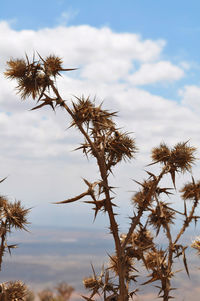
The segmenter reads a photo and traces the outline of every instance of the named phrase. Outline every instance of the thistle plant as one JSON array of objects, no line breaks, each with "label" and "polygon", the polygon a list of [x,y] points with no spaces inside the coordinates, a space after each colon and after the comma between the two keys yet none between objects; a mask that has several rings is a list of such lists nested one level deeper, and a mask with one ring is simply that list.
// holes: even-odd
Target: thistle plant
[{"label": "thistle plant", "polygon": [[2,283],[0,285],[1,290],[0,293],[0,300],[5,301],[18,301],[25,300],[25,298],[27,294],[28,291],[26,286],[23,282],[19,281],[8,281],[10,282]]},{"label": "thistle plant", "polygon": [[56,293],[54,293],[54,291],[50,289],[47,289],[40,292],[38,294],[40,301],[66,301],[70,300],[71,296],[74,291],[74,288],[66,283],[67,282],[61,282],[55,287]]},{"label": "thistle plant", "polygon": [[[94,218],[102,211],[108,216],[110,232],[113,238],[115,246],[114,253],[109,255],[109,262],[108,267],[102,269],[101,274],[97,274],[92,265],[92,275],[84,279],[83,284],[90,294],[81,298],[89,301],[93,301],[97,296],[101,296],[103,300],[122,301],[133,300],[139,289],[137,282],[141,273],[138,269],[142,264],[147,272],[148,279],[141,285],[145,285],[156,282],[156,286],[159,290],[158,295],[162,300],[166,301],[173,297],[171,293],[173,289],[171,282],[175,274],[174,268],[177,258],[181,257],[187,274],[189,275],[189,271],[186,258],[186,250],[188,246],[180,243],[180,239],[189,225],[193,222],[197,223],[198,217],[195,213],[200,199],[200,183],[191,176],[191,182],[186,184],[180,191],[180,196],[183,200],[183,211],[181,212],[173,208],[168,199],[173,193],[177,193],[176,184],[176,174],[192,173],[192,167],[195,162],[195,153],[196,149],[187,142],[181,142],[170,148],[164,142],[152,149],[152,161],[149,166],[155,164],[161,166],[158,175],[146,170],[147,178],[141,182],[134,181],[139,185],[138,191],[132,196],[133,215],[130,219],[130,226],[127,233],[120,233],[115,210],[114,196],[113,192],[114,188],[110,184],[110,175],[114,173],[114,169],[120,162],[129,160],[135,157],[137,151],[135,140],[126,132],[119,130],[114,121],[116,113],[103,109],[101,105],[97,105],[90,97],[78,96],[70,102],[65,100],[60,94],[56,84],[56,79],[62,71],[71,71],[76,69],[67,69],[63,68],[61,59],[53,54],[45,58],[38,55],[38,59],[29,60],[28,56],[24,59],[11,59],[8,63],[8,68],[5,74],[8,78],[17,80],[17,91],[23,100],[31,96],[38,103],[31,110],[41,109],[45,106],[50,106],[53,111],[60,107],[66,111],[71,117],[71,126],[79,130],[84,140],[77,149],[82,151],[88,157],[95,157],[100,179],[90,182],[85,178],[86,191],[76,196],[56,203],[65,204],[81,201],[93,205]],[[172,227],[179,215],[183,220],[183,224],[176,234],[172,236]],[[161,232],[166,238],[166,245],[160,245],[156,239]],[[170,188],[163,187],[162,183],[170,176],[172,184]],[[199,252],[199,241],[192,244]],[[188,199],[192,202],[189,211],[187,203]],[[87,196],[90,200],[83,200]]]},{"label": "thistle plant", "polygon": [[13,203],[8,201],[6,197],[0,196],[0,236],[1,240],[0,247],[0,271],[2,264],[3,256],[5,253],[5,251],[7,251],[11,254],[11,250],[17,247],[17,245],[7,243],[7,237],[9,233],[11,233],[12,228],[18,229],[22,230],[22,229],[26,230],[25,226],[27,225],[27,214],[29,211],[29,209],[26,209],[22,206],[20,201],[16,201]]},{"label": "thistle plant", "polygon": [[[13,229],[26,230],[26,226],[28,223],[27,219],[27,215],[30,209],[26,209],[22,206],[20,201],[10,202],[5,196],[0,196],[0,272],[2,267],[3,257],[7,250],[11,255],[11,250],[18,246],[15,244],[8,244],[7,240],[8,234],[10,234]],[[24,283],[20,281],[11,281],[5,282],[0,284],[0,300],[10,301],[17,300],[23,300],[27,293],[27,289]],[[6,178],[5,178],[0,181],[1,184]]]}]

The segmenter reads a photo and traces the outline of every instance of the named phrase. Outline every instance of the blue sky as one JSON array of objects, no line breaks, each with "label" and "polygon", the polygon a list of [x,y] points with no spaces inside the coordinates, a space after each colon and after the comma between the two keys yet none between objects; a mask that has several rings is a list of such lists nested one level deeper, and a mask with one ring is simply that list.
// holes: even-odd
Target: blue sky
[{"label": "blue sky", "polygon": [[38,29],[46,27],[53,27],[66,22],[70,25],[88,24],[95,27],[109,26],[113,30],[119,32],[132,32],[141,34],[145,38],[159,39],[160,38],[168,40],[167,50],[170,55],[183,55],[186,59],[193,57],[194,61],[200,58],[198,49],[199,43],[198,34],[200,30],[199,18],[200,2],[194,0],[190,2],[177,0],[161,1],[156,0],[152,1],[144,0],[137,1],[133,0],[127,0],[123,2],[119,0],[99,1],[83,0],[56,0],[30,1],[20,0],[16,1],[10,0],[1,0],[1,10],[0,15],[1,19],[13,21],[12,27],[19,30],[26,29]]},{"label": "blue sky", "polygon": [[[140,152],[137,157],[137,161],[127,165],[123,164],[116,170],[117,176],[112,180],[116,186],[123,186],[119,193],[119,201],[126,199],[126,206],[122,207],[123,214],[127,217],[130,196],[130,190],[134,190],[131,179],[139,179],[144,177],[144,166],[149,163],[150,149],[163,140],[172,145],[180,141],[190,140],[196,147],[200,147],[199,138],[200,126],[199,122],[200,106],[200,44],[199,40],[200,26],[199,15],[200,1],[163,1],[151,0],[130,1],[106,0],[98,1],[80,0],[28,1],[1,0],[0,21],[0,83],[1,87],[0,104],[0,139],[4,142],[0,151],[1,178],[9,174],[9,180],[2,185],[3,194],[23,200],[34,209],[31,218],[39,224],[60,225],[70,225],[75,218],[78,227],[82,224],[91,226],[93,218],[88,219],[88,210],[81,204],[78,208],[75,204],[63,209],[53,207],[50,202],[62,200],[75,194],[77,190],[81,193],[84,188],[80,177],[98,177],[94,162],[90,164],[77,153],[71,152],[81,140],[78,134],[66,130],[68,124],[62,111],[54,114],[48,110],[33,112],[27,111],[34,105],[31,101],[20,103],[14,91],[14,84],[4,78],[5,62],[11,57],[22,57],[25,52],[30,55],[37,50],[44,56],[54,53],[62,57],[66,66],[81,68],[76,73],[64,75],[58,82],[61,92],[68,97],[85,93],[103,100],[106,107],[120,112],[119,124],[134,133]],[[96,223],[97,227],[102,224],[103,219],[99,218]],[[198,174],[197,167],[193,174]]]},{"label": "blue sky", "polygon": [[[187,76],[182,79],[182,83],[192,84],[200,84],[199,75],[200,67],[198,63],[200,60],[200,51],[199,53],[200,44],[198,36],[200,32],[199,15],[200,5],[199,1],[183,1],[177,0],[163,1],[153,0],[155,1],[141,0],[140,1],[130,0],[123,1],[117,0],[103,1],[79,0],[74,1],[70,0],[31,1],[20,0],[16,1],[10,0],[2,0],[1,4],[0,19],[9,21],[12,27],[17,30],[31,29],[36,30],[41,29],[46,27],[51,28],[61,25],[75,26],[79,25],[86,24],[99,28],[107,26],[116,32],[131,32],[140,34],[145,39],[164,39],[166,43],[165,49],[162,54],[162,57],[167,60],[169,59],[173,62],[186,60],[193,64],[193,69]],[[153,92],[161,92],[167,97],[174,97],[178,100],[179,99],[175,92],[176,87],[171,86],[171,90],[156,86],[148,89]]]}]

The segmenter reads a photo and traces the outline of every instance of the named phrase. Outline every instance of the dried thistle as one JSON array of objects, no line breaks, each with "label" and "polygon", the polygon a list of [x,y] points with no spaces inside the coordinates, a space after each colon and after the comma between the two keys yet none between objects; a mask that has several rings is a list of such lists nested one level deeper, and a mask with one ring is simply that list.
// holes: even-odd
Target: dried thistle
[{"label": "dried thistle", "polygon": [[177,169],[184,173],[186,171],[191,171],[192,166],[194,163],[196,159],[194,155],[194,153],[196,150],[196,148],[187,145],[187,142],[182,142],[184,143],[179,143],[175,145],[173,149],[171,150],[171,154],[169,162],[170,162],[170,165],[172,165]]},{"label": "dried thistle", "polygon": [[63,63],[62,59],[54,55],[51,55],[47,57],[44,61],[44,67],[46,74],[50,76],[54,76],[54,77],[58,75],[60,75],[60,73],[59,72],[63,70],[62,63]]},{"label": "dried thistle", "polygon": [[161,201],[161,202],[158,203],[155,209],[151,209],[151,212],[149,216],[149,224],[153,226],[156,230],[157,234],[156,232],[157,236],[160,230],[161,226],[165,229],[169,225],[174,223],[175,216],[175,212],[170,209],[167,204]]},{"label": "dried thistle", "polygon": [[195,160],[194,153],[196,150],[196,148],[187,145],[188,141],[187,142],[183,142],[176,144],[171,150],[166,144],[162,143],[159,147],[153,148],[152,153],[152,158],[154,162],[155,163],[159,162],[169,166],[170,169],[177,171],[185,172],[186,171],[190,171],[192,166],[193,165]]},{"label": "dried thistle", "polygon": [[[131,273],[136,270],[134,266],[134,261],[132,257],[125,255],[123,259],[123,263],[125,279],[128,281],[130,281],[131,277]],[[109,269],[114,272],[116,276],[119,276],[119,260],[117,256],[116,255],[112,255],[111,257],[110,255]]]},{"label": "dried thistle", "polygon": [[200,198],[200,182],[199,180],[196,184],[194,181],[194,180],[190,183],[185,184],[185,185],[180,191],[182,194],[182,198],[185,200],[189,199],[192,200],[199,200]]},{"label": "dried thistle", "polygon": [[12,301],[16,301],[25,300],[25,298],[28,292],[26,285],[23,282],[19,281],[14,281],[16,282],[11,281],[10,282],[4,283],[1,284],[0,300]]},{"label": "dried thistle", "polygon": [[30,210],[31,209],[26,209],[22,206],[20,201],[16,201],[13,203],[8,203],[6,207],[4,209],[4,216],[7,221],[7,222],[9,225],[9,227],[14,227],[20,229],[26,229],[25,227],[28,223],[27,219],[27,215]]},{"label": "dried thistle", "polygon": [[137,246],[139,248],[144,249],[149,248],[154,246],[153,240],[153,236],[151,232],[145,228],[141,226],[137,232],[133,233],[131,238],[133,247]]},{"label": "dried thistle", "polygon": [[83,279],[83,283],[86,289],[95,290],[93,289],[98,289],[100,288],[100,284],[99,282],[95,277],[91,276],[92,277],[88,277]]},{"label": "dried thistle", "polygon": [[159,147],[156,147],[152,149],[152,159],[155,163],[160,162],[166,164],[170,157],[171,153],[170,149],[168,147],[165,143],[161,143]]},{"label": "dried thistle", "polygon": [[66,283],[67,282],[62,282],[60,283],[56,286],[56,289],[59,300],[60,299],[62,300],[65,301],[69,300],[74,290],[74,288]]},{"label": "dried thistle", "polygon": [[139,209],[148,210],[149,207],[154,200],[154,198],[156,191],[156,184],[155,180],[146,180],[141,183],[134,181],[139,184],[143,188],[138,192],[137,192],[133,195],[132,200],[133,204],[137,206],[138,208]]},{"label": "dried thistle", "polygon": [[27,71],[27,67],[26,63],[24,59],[15,59],[17,60],[10,59],[7,63],[9,67],[8,68],[6,72],[5,71],[5,76],[11,79],[17,79],[24,78],[24,75],[25,77]]},{"label": "dried thistle", "polygon": [[117,131],[115,131],[113,136],[109,137],[106,142],[105,148],[105,152],[106,160],[108,163],[108,165],[115,165],[123,159],[125,159],[124,160],[133,158],[137,150],[135,143],[135,140],[130,137],[129,137],[127,133],[121,133]]},{"label": "dried thistle", "polygon": [[21,229],[19,230],[25,229],[23,230],[27,229],[25,228],[28,223],[27,219],[27,215],[29,211],[29,209],[24,209],[22,206],[20,201],[16,201],[13,203],[9,202],[6,197],[0,196],[0,268],[1,270],[2,261],[6,250],[8,250],[10,254],[11,253],[11,249],[16,248],[16,245],[9,245],[7,242],[7,236],[12,230],[12,228]]},{"label": "dried thistle", "polygon": [[115,116],[115,113],[109,113],[108,111],[101,109],[101,105],[96,107],[94,102],[91,101],[89,97],[85,98],[84,96],[80,97],[76,97],[77,102],[73,102],[73,111],[72,109],[73,117],[72,126],[77,126],[77,123],[84,124],[89,128],[89,124],[93,125],[93,127],[97,127],[100,129],[108,129],[112,127],[114,127],[114,122],[112,121],[112,117]]},{"label": "dried thistle", "polygon": [[38,298],[39,296],[40,301],[54,301],[54,296],[53,291],[49,289],[46,289],[38,293]]}]

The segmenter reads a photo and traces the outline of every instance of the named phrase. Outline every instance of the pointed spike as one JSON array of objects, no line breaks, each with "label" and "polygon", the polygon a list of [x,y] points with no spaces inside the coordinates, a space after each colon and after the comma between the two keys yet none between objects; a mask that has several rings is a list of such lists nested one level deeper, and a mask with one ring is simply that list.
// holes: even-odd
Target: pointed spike
[{"label": "pointed spike", "polygon": [[3,178],[1,181],[0,179],[0,183],[1,183],[7,179],[7,177]]},{"label": "pointed spike", "polygon": [[80,68],[66,68],[68,69],[62,68],[61,71],[69,71],[78,70]]},{"label": "pointed spike", "polygon": [[87,192],[83,193],[73,198],[62,201],[56,202],[51,203],[53,204],[60,204],[71,203],[79,200],[87,195],[90,195],[88,194],[90,193]]},{"label": "pointed spike", "polygon": [[186,258],[185,254],[185,250],[183,250],[183,261],[185,268],[186,271],[189,278],[190,278],[190,276],[189,272]]}]

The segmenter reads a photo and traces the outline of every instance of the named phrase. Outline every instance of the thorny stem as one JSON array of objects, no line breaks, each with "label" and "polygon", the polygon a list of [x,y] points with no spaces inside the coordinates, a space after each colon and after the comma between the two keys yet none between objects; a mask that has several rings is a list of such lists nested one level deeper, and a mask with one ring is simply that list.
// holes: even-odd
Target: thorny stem
[{"label": "thorny stem", "polygon": [[[125,239],[122,245],[122,247],[124,250],[132,234],[139,222],[141,217],[142,217],[143,213],[146,208],[142,208],[144,207],[140,208],[136,217],[134,217],[133,221],[130,228],[129,229],[128,234],[127,234]],[[168,166],[165,166],[162,170],[160,174],[157,178],[154,184],[151,189],[148,193],[147,198],[151,198],[151,197],[155,191],[159,183],[163,176],[166,172],[168,170]]]},{"label": "thorny stem", "polygon": [[184,233],[186,229],[189,225],[192,220],[195,210],[198,204],[198,199],[196,198],[191,210],[189,215],[187,218],[187,215],[184,223],[175,240],[173,244],[174,245],[176,244],[182,235]]},{"label": "thorny stem", "polygon": [[[5,246],[6,233],[4,231],[1,236],[1,240],[0,253],[0,270],[1,272],[2,260],[4,252]],[[3,226],[1,223],[1,227],[5,228],[6,225],[3,223]]]},{"label": "thorny stem", "polygon": [[167,239],[168,237],[169,245],[168,261],[167,266],[167,274],[165,279],[164,292],[164,301],[166,300],[167,301],[169,297],[170,287],[171,289],[170,277],[173,261],[173,245],[171,233],[168,223],[165,227],[166,233]]},{"label": "thorny stem", "polygon": [[[128,300],[128,293],[125,284],[125,272],[123,259],[124,255],[123,249],[120,242],[118,227],[114,214],[112,205],[111,200],[108,182],[107,178],[108,178],[104,155],[100,155],[94,144],[80,123],[76,122],[77,125],[80,131],[85,137],[94,153],[98,164],[104,187],[104,191],[106,198],[105,206],[108,213],[109,218],[110,222],[110,229],[114,239],[116,252],[118,260],[119,283],[119,288],[120,292],[119,301],[124,301]],[[63,106],[75,121],[74,116],[71,110],[70,109],[63,100],[53,82],[51,80],[50,84],[56,96],[57,96],[56,103],[56,104]]]}]

